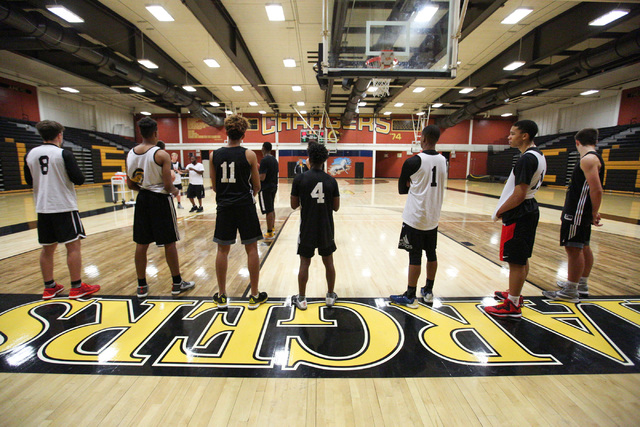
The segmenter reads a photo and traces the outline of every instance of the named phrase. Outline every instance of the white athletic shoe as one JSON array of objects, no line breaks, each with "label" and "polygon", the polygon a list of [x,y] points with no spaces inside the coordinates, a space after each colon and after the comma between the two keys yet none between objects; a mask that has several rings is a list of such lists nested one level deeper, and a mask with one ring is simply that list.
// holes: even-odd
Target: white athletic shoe
[{"label": "white athletic shoe", "polygon": [[331,292],[326,294],[326,305],[329,307],[333,307],[338,297],[336,293],[335,292]]},{"label": "white athletic shoe", "polygon": [[302,297],[305,299],[301,299],[299,295],[293,295],[291,298],[291,303],[301,310],[306,310],[307,308],[307,302],[305,297]]}]

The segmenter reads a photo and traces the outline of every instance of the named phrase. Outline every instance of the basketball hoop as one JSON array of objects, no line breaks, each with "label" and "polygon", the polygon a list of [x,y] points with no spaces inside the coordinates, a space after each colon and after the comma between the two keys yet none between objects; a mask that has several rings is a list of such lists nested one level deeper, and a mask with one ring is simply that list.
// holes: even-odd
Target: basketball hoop
[{"label": "basketball hoop", "polygon": [[[365,66],[371,69],[390,70],[396,67],[399,61],[394,57],[393,50],[382,50],[380,56],[371,58],[365,62]],[[383,97],[389,95],[389,86],[392,79],[380,78],[372,78],[369,85],[367,92],[375,97]]]}]

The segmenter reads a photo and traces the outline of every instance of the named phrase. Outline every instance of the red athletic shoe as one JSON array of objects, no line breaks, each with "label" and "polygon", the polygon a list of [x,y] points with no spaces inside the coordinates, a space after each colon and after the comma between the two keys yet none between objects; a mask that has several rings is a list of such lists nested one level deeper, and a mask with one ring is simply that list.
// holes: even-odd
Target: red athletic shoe
[{"label": "red athletic shoe", "polygon": [[77,299],[86,296],[90,295],[99,291],[101,286],[97,285],[89,285],[83,282],[80,287],[76,288],[72,288],[70,291],[69,298],[72,299]]},{"label": "red athletic shoe", "polygon": [[[495,291],[494,294],[494,298],[495,298],[501,301],[508,299],[509,292],[507,291]],[[523,304],[523,296],[521,295],[519,299],[519,306],[522,306]]]},{"label": "red athletic shoe", "polygon": [[487,306],[483,308],[488,314],[499,317],[507,317],[520,318],[522,317],[521,308],[516,306],[507,298],[499,304],[495,306]]},{"label": "red athletic shoe", "polygon": [[52,288],[45,288],[43,295],[43,299],[46,300],[52,299],[54,297],[63,290],[65,289],[62,285],[55,283],[55,286]]}]

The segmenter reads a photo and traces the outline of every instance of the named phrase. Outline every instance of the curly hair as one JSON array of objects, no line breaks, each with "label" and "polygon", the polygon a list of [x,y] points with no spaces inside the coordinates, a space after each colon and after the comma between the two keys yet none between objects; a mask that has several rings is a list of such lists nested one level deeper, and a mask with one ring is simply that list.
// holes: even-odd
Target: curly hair
[{"label": "curly hair", "polygon": [[151,138],[157,130],[157,122],[149,117],[145,117],[139,120],[137,124],[140,131],[141,136],[146,139]]},{"label": "curly hair", "polygon": [[329,155],[327,148],[323,145],[318,143],[310,143],[307,150],[309,155],[309,159],[312,164],[316,165],[320,165],[324,163],[328,159]]},{"label": "curly hair", "polygon": [[224,126],[228,136],[230,140],[239,140],[244,137],[245,133],[249,126],[249,123],[247,119],[241,116],[237,115],[229,115],[224,121]]}]

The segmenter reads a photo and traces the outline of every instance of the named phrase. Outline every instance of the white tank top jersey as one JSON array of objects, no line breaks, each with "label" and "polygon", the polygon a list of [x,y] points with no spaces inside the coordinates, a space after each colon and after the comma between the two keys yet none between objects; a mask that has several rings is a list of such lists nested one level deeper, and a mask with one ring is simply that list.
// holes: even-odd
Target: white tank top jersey
[{"label": "white tank top jersey", "polygon": [[[533,176],[527,189],[527,192],[525,196],[525,200],[532,199],[534,198],[536,193],[541,186],[546,170],[546,161],[543,154],[533,149],[529,149],[522,155],[532,155],[536,157],[538,166]],[[514,170],[512,169],[503,189],[502,193],[496,208],[492,217],[493,221],[497,220],[497,213],[500,208],[513,193],[515,189],[515,179]]]},{"label": "white tank top jersey", "polygon": [[425,231],[434,229],[438,226],[447,178],[447,167],[445,157],[440,154],[429,155],[422,152],[418,154],[421,160],[421,165],[418,171],[410,176],[411,182],[406,203],[403,213],[403,222],[416,229]]},{"label": "white tank top jersey", "polygon": [[173,182],[174,185],[179,184],[181,184],[181,178],[182,178],[178,170],[180,170],[180,162],[177,162],[173,163],[172,161],[172,170],[173,168],[175,174],[175,178]]},{"label": "white tank top jersey", "polygon": [[162,167],[155,162],[155,153],[161,148],[157,147],[153,147],[142,154],[135,153],[134,149],[130,150],[127,157],[127,172],[128,178],[137,183],[143,189],[158,193],[169,194],[164,188],[162,176]]},{"label": "white tank top jersey", "polygon": [[26,161],[31,173],[33,179],[34,197],[37,213],[55,213],[75,211],[78,210],[75,188],[68,175],[62,153],[63,149],[52,144],[44,144],[34,148],[26,156]]}]

